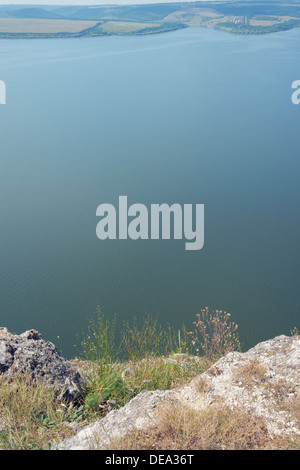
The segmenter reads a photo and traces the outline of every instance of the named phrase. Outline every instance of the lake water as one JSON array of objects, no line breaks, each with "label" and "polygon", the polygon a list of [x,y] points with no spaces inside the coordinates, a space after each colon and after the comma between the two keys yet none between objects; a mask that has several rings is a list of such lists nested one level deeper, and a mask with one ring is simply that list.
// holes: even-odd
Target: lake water
[{"label": "lake water", "polygon": [[[115,314],[120,321],[146,314],[159,315],[161,321],[179,327],[183,322],[190,328],[196,313],[205,306],[230,312],[237,323],[244,349],[279,334],[289,334],[292,328],[299,325],[299,242],[300,230],[299,144],[300,106],[291,104],[292,82],[300,79],[300,29],[271,35],[248,37],[201,29],[188,29],[163,35],[61,40],[0,40],[0,77],[7,85],[7,104],[0,107],[0,324],[17,333],[33,327],[62,348],[62,352],[69,357],[76,353],[73,346],[98,304],[108,318]],[[185,251],[184,241],[124,240],[99,241],[96,236],[96,207],[105,202],[117,205],[119,195],[127,195],[129,204],[180,203],[205,204],[205,245],[201,251]]]}]

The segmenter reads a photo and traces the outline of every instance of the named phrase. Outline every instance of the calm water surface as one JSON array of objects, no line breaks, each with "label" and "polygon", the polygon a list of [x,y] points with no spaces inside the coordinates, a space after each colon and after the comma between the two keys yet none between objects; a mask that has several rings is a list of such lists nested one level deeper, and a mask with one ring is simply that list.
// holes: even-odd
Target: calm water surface
[{"label": "calm water surface", "polygon": [[[300,233],[299,143],[300,107],[291,104],[291,83],[300,78],[300,30],[262,36],[246,37],[199,29],[188,29],[174,33],[141,37],[118,37],[63,40],[0,40],[0,78],[7,84],[7,105],[0,108],[0,325],[18,333],[30,328],[39,329],[45,338],[56,343],[59,335],[63,353],[72,356],[80,334],[98,304],[108,317],[116,314],[120,321],[150,313],[178,327],[183,323],[191,327],[196,313],[203,307],[228,310],[236,322],[245,348],[279,334],[288,334],[293,327],[299,325],[299,239]],[[119,195],[127,195],[130,203],[205,203],[205,247],[199,252],[185,252],[183,241],[99,241],[96,237],[96,207],[105,202],[117,205]]]}]

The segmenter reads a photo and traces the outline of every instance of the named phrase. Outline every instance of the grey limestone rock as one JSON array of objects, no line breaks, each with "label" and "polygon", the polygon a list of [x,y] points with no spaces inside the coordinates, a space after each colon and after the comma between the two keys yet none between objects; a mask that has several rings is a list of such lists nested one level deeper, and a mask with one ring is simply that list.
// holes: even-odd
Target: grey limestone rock
[{"label": "grey limestone rock", "polygon": [[74,368],[70,362],[61,357],[55,346],[50,342],[45,341],[37,331],[33,330],[26,331],[20,335],[11,334],[6,328],[0,328],[0,377],[13,377],[16,375],[25,375],[34,380],[40,380],[46,385],[55,389],[60,397],[67,400],[72,400],[79,396],[83,382],[80,373]]}]

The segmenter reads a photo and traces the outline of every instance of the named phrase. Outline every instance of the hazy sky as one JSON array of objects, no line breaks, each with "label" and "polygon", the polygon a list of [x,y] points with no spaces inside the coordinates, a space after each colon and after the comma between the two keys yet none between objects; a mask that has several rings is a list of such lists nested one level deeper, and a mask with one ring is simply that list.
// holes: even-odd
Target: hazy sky
[{"label": "hazy sky", "polygon": [[129,4],[142,4],[165,3],[175,3],[176,1],[180,2],[187,1],[192,1],[190,0],[0,0],[0,5],[18,4],[23,5],[33,4],[38,5],[103,5],[120,4],[124,5]]}]

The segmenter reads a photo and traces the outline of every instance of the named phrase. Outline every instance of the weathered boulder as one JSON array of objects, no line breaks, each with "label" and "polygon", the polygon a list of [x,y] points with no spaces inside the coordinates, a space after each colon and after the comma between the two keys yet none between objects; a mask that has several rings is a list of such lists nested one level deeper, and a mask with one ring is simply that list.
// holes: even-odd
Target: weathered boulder
[{"label": "weathered boulder", "polygon": [[29,377],[34,380],[40,380],[48,386],[56,390],[58,395],[62,398],[69,401],[77,398],[80,394],[83,382],[82,378],[79,372],[74,368],[70,362],[61,357],[55,346],[50,342],[44,341],[39,333],[34,330],[30,330],[20,335],[11,334],[6,328],[0,328],[0,376],[9,378],[18,375]]},{"label": "weathered boulder", "polygon": [[300,424],[291,414],[290,410],[295,399],[300,402],[300,336],[289,337],[282,335],[258,344],[245,353],[231,352],[221,359],[207,371],[187,385],[181,388],[178,394],[178,399],[189,402],[189,405],[199,408],[211,405],[221,399],[223,404],[232,408],[236,408],[263,419],[265,423],[270,436],[283,436],[289,434],[295,434],[300,435]]}]

